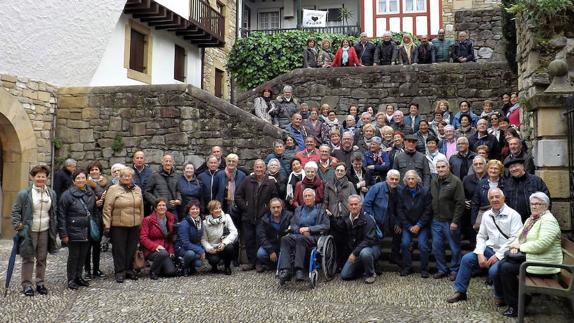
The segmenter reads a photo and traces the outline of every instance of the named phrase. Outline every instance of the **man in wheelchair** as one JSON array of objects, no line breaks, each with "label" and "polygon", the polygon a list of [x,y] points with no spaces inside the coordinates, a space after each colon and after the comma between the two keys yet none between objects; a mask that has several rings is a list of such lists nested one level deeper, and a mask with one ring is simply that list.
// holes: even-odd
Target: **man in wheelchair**
[{"label": "man in wheelchair", "polygon": [[381,254],[380,244],[382,239],[382,232],[378,228],[373,217],[362,210],[362,199],[360,195],[351,195],[348,199],[348,208],[351,214],[340,217],[336,223],[340,231],[345,233],[345,250],[340,250],[345,254],[349,254],[341,272],[341,278],[344,280],[351,280],[363,275],[365,284],[370,284],[374,283],[376,277],[375,268],[375,263]]},{"label": "man in wheelchair", "polygon": [[305,274],[306,262],[313,247],[315,247],[319,238],[322,233],[326,233],[330,229],[330,224],[329,220],[322,211],[322,205],[315,203],[315,190],[308,188],[303,191],[303,205],[297,207],[290,223],[289,234],[281,238],[281,242],[279,264],[279,282],[282,285],[291,280],[294,268],[296,281],[304,281],[306,276]]}]

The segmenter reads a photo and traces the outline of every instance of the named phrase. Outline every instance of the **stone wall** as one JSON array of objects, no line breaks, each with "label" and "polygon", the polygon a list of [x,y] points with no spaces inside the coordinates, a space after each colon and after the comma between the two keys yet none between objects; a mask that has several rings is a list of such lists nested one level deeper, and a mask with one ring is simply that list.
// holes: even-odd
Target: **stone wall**
[{"label": "stone wall", "polygon": [[[446,30],[448,35],[454,36],[455,13],[460,10],[477,10],[492,9],[500,7],[501,0],[442,0],[443,8],[443,25]],[[436,30],[431,32],[436,33]]]},{"label": "stone wall", "polygon": [[362,111],[368,106],[372,106],[376,109],[385,104],[396,104],[406,113],[408,103],[415,101],[420,104],[421,113],[427,114],[439,99],[448,99],[455,111],[460,100],[469,100],[474,109],[480,108],[484,100],[491,99],[499,106],[499,98],[502,94],[516,87],[515,81],[516,77],[508,68],[507,63],[482,63],[418,65],[404,66],[400,65],[353,68],[313,69],[298,69],[278,77],[258,87],[239,96],[237,106],[253,113],[253,101],[261,92],[265,86],[270,86],[275,94],[280,92],[283,85],[288,84],[294,86],[294,95],[303,102],[308,102],[311,107],[326,103],[335,108],[339,116],[347,115],[350,104],[358,104]]},{"label": "stone wall", "polygon": [[183,162],[191,161],[197,166],[201,165],[213,145],[222,146],[225,155],[232,152],[238,154],[242,165],[251,165],[252,161],[268,154],[271,150],[273,139],[281,136],[280,132],[274,127],[246,112],[193,86],[177,85],[160,85],[154,86],[103,87],[87,88],[61,88],[58,93],[58,126],[56,135],[63,145],[56,153],[60,160],[69,156],[80,161],[82,165],[94,160],[100,160],[107,171],[113,163],[130,163],[132,154],[138,150],[144,150],[148,163],[158,165],[162,155],[169,152],[174,155],[176,163],[181,170]]},{"label": "stone wall", "polygon": [[455,23],[454,28],[457,33],[461,31],[467,32],[469,38],[473,43],[475,51],[475,55],[478,61],[505,61],[505,41],[502,32],[502,14],[501,9],[486,9],[482,10],[462,10],[455,12]]}]

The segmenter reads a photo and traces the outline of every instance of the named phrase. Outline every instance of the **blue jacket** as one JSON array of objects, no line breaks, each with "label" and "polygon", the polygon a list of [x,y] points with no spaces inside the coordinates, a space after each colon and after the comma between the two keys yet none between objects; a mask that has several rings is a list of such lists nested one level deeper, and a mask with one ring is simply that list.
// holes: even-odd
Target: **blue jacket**
[{"label": "blue jacket", "polygon": [[371,187],[367,193],[364,200],[363,204],[363,208],[365,212],[373,216],[377,224],[380,228],[384,228],[385,222],[386,221],[389,209],[390,200],[389,196],[390,192],[389,188],[386,182],[380,182]]},{"label": "blue jacket", "polygon": [[420,228],[424,228],[428,226],[432,219],[432,197],[428,188],[424,187],[419,184],[416,188],[416,192],[413,196],[410,190],[406,186],[401,188],[398,193],[398,206],[397,211],[400,222],[403,229],[406,230],[410,229],[413,225],[419,225]]},{"label": "blue jacket", "polygon": [[203,185],[196,175],[191,181],[188,181],[184,175],[181,175],[177,183],[179,192],[181,193],[182,201],[181,205],[185,208],[191,199],[197,199],[203,206],[203,196],[204,198],[203,189]]},{"label": "blue jacket", "polygon": [[216,199],[216,195],[218,191],[218,183],[216,179],[217,174],[222,171],[217,170],[213,173],[208,170],[198,175],[198,180],[202,183],[203,187],[202,192],[203,196],[204,208],[208,202],[212,200]]},{"label": "blue jacket", "polygon": [[304,141],[307,136],[307,132],[305,128],[301,125],[300,130],[295,129],[290,122],[285,129],[289,135],[291,135],[295,141],[299,151],[305,150],[305,146]]},{"label": "blue jacket", "polygon": [[[215,199],[223,203],[225,199],[226,195],[227,183],[227,179],[224,170],[218,172],[215,176],[215,180],[217,183],[217,190],[215,194]],[[235,176],[235,193],[237,191],[243,181],[247,176],[245,173],[238,169],[237,168]]]},{"label": "blue jacket", "polygon": [[368,169],[368,166],[373,165],[375,166],[374,170],[368,170],[372,174],[374,178],[378,177],[383,180],[385,179],[387,173],[391,166],[391,163],[387,151],[380,151],[382,152],[381,156],[383,160],[383,164],[375,163],[374,156],[373,152],[370,151],[364,154],[364,166]]},{"label": "blue jacket", "polygon": [[152,174],[152,171],[150,166],[146,164],[145,164],[143,169],[140,173],[133,165],[132,168],[134,171],[134,175],[133,180],[134,184],[139,187],[142,191],[143,192],[145,190],[147,183],[148,180]]},{"label": "blue jacket", "polygon": [[[404,122],[405,126],[409,128],[413,128],[412,123],[411,125],[412,121],[410,114],[408,114],[404,116]],[[415,117],[415,123],[413,133],[416,132],[418,132],[419,128],[419,125],[421,121],[421,118],[419,114],[418,113]]]},{"label": "blue jacket", "polygon": [[182,256],[186,251],[191,250],[198,255],[204,254],[205,251],[201,244],[201,240],[203,233],[204,229],[203,222],[200,220],[201,226],[198,230],[194,224],[193,224],[190,216],[186,216],[179,224],[176,243],[175,247],[178,255]]},{"label": "blue jacket", "polygon": [[[456,129],[460,128],[460,118],[462,114],[459,110],[454,116],[451,121],[451,123],[455,129]],[[471,123],[472,127],[476,128],[477,123],[479,119],[479,117],[475,114],[472,112],[470,111],[464,114],[469,114],[471,119]]]},{"label": "blue jacket", "polygon": [[[486,210],[490,208],[490,203],[488,200],[488,192],[490,188],[487,175],[478,182],[476,187],[475,192],[471,200],[471,225],[475,224],[478,214],[481,209]],[[504,187],[503,178],[499,177],[498,188],[504,191]]]},{"label": "blue jacket", "polygon": [[297,207],[291,220],[290,226],[292,233],[299,234],[299,229],[302,227],[308,227],[310,230],[312,235],[318,235],[321,233],[327,233],[330,228],[330,222],[328,218],[323,211],[322,204],[317,204],[309,211],[306,206],[301,206]]}]

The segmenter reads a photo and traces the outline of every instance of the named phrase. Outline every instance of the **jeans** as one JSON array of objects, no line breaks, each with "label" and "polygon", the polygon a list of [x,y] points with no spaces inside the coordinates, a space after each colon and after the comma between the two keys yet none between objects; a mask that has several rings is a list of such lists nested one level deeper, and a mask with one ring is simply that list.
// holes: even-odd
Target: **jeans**
[{"label": "jeans", "polygon": [[202,267],[203,263],[200,258],[201,254],[197,254],[192,250],[186,250],[188,251],[184,251],[183,256],[184,267],[187,268],[191,267],[192,263],[196,268]]},{"label": "jeans", "polygon": [[[462,259],[459,271],[458,271],[454,285],[455,290],[460,293],[466,293],[469,285],[472,274],[477,270],[485,271],[487,269],[479,268],[478,255],[472,252],[465,255]],[[488,269],[488,276],[492,281],[496,281],[498,274],[500,261],[498,261]],[[494,289],[495,297],[501,299],[503,295],[502,287],[498,284],[494,284]],[[494,249],[487,247],[483,253],[487,260],[495,254]]]},{"label": "jeans", "polygon": [[[419,232],[417,236],[418,240],[418,248],[420,252],[421,271],[428,272],[429,255],[428,240],[428,233],[427,229],[422,228]],[[403,264],[403,270],[410,271],[412,267],[412,256],[409,250],[411,243],[412,239],[415,235],[411,233],[405,228],[403,228],[402,235],[401,249],[402,253]]]},{"label": "jeans", "polygon": [[448,273],[449,269],[446,264],[443,241],[446,238],[452,253],[450,268],[450,272],[458,273],[461,260],[460,239],[460,229],[458,228],[454,232],[450,230],[450,221],[441,221],[433,220],[431,225],[432,239],[432,252],[435,258],[438,272],[443,273]]},{"label": "jeans", "polygon": [[[257,252],[257,263],[268,266],[272,264],[271,259],[270,261],[269,253],[263,247],[259,247],[258,251]],[[277,257],[279,256],[279,246],[274,246],[274,251]]]},{"label": "jeans", "polygon": [[373,246],[371,247],[366,247],[362,249],[357,260],[353,263],[349,262],[349,260],[346,261],[341,272],[341,279],[346,280],[351,280],[356,278],[361,274],[366,277],[370,277],[375,274],[374,267],[375,261],[380,257],[381,253],[381,249],[377,246]]}]

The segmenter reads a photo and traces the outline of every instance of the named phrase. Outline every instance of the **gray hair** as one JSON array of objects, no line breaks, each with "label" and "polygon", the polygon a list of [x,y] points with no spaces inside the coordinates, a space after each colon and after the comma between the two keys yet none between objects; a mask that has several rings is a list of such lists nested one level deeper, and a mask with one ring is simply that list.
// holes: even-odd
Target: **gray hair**
[{"label": "gray hair", "polygon": [[356,194],[353,194],[349,196],[347,200],[348,204],[352,199],[354,199],[358,200],[361,205],[363,204],[363,199],[360,195]]},{"label": "gray hair", "polygon": [[387,36],[391,36],[392,38],[392,33],[390,31],[386,31],[383,33],[383,37]]},{"label": "gray hair", "polygon": [[281,199],[277,197],[272,198],[269,202],[269,206],[270,205],[272,204],[270,203],[279,202],[283,208],[284,206],[284,201]]},{"label": "gray hair", "polygon": [[544,205],[548,207],[550,203],[550,198],[543,192],[538,191],[530,195],[529,200],[529,202],[532,202],[533,199],[537,199],[541,201]]},{"label": "gray hair", "polygon": [[407,177],[414,175],[416,179],[417,183],[417,184],[422,182],[422,180],[418,173],[414,170],[408,170],[405,174],[403,180],[403,182],[406,186],[407,184]]},{"label": "gray hair", "polygon": [[329,149],[329,151],[331,151],[331,147],[327,144],[321,144],[319,147],[319,151],[321,148],[325,148],[324,147]]},{"label": "gray hair", "polygon": [[454,131],[454,129],[455,131],[454,126],[450,125],[446,125],[444,128],[445,131],[450,130]]},{"label": "gray hair", "polygon": [[318,170],[318,166],[316,162],[314,161],[308,161],[304,166],[304,170],[310,169],[314,169],[312,170],[316,171]]},{"label": "gray hair", "polygon": [[293,90],[292,86],[288,85],[286,85],[284,86],[282,91],[285,92],[292,92]]},{"label": "gray hair", "polygon": [[64,160],[64,165],[65,167],[75,165],[77,165],[77,161],[71,158]]},{"label": "gray hair", "polygon": [[404,116],[404,114],[401,110],[397,110],[393,113],[393,117],[397,115]]},{"label": "gray hair", "polygon": [[120,163],[115,163],[117,164],[113,164],[110,170],[111,170],[112,173],[116,171],[118,171],[124,168],[126,168],[126,166],[125,165]]},{"label": "gray hair", "polygon": [[343,138],[346,137],[354,138],[354,136],[353,132],[349,131],[345,131],[342,136]]},{"label": "gray hair", "polygon": [[468,138],[464,136],[462,136],[457,139],[457,144],[462,142],[463,143],[469,144]]},{"label": "gray hair", "polygon": [[285,145],[284,141],[282,139],[278,139],[274,141],[273,146],[274,147],[276,147],[278,145]]},{"label": "gray hair", "polygon": [[267,166],[268,168],[269,166],[273,161],[273,163],[277,163],[279,166],[280,168],[281,166],[281,165],[280,161],[276,158],[272,158],[268,161]]},{"label": "gray hair", "polygon": [[486,165],[487,160],[486,162],[486,158],[485,158],[481,155],[476,155],[473,159],[473,161],[478,159],[482,159],[482,160]]},{"label": "gray hair", "polygon": [[400,177],[400,173],[399,171],[395,169],[392,169],[388,171],[387,174],[386,178],[388,179],[392,176],[396,176]]},{"label": "gray hair", "polygon": [[436,166],[440,163],[445,163],[448,169],[449,167],[450,169],[450,164],[448,160],[441,158],[437,158],[436,160],[435,158],[434,165],[436,169]]},{"label": "gray hair", "polygon": [[493,187],[495,188],[490,188],[488,191],[487,196],[490,196],[491,192],[493,193],[495,192],[499,193],[503,198],[505,196],[503,190],[498,187]]},{"label": "gray hair", "polygon": [[371,117],[371,113],[367,112],[363,112],[361,115],[361,118],[367,116],[367,114],[370,118]]},{"label": "gray hair", "polygon": [[312,196],[316,196],[316,193],[314,189],[310,188],[305,188],[307,189],[303,190],[303,194],[302,192],[303,195],[308,192],[310,192],[314,195]]}]

